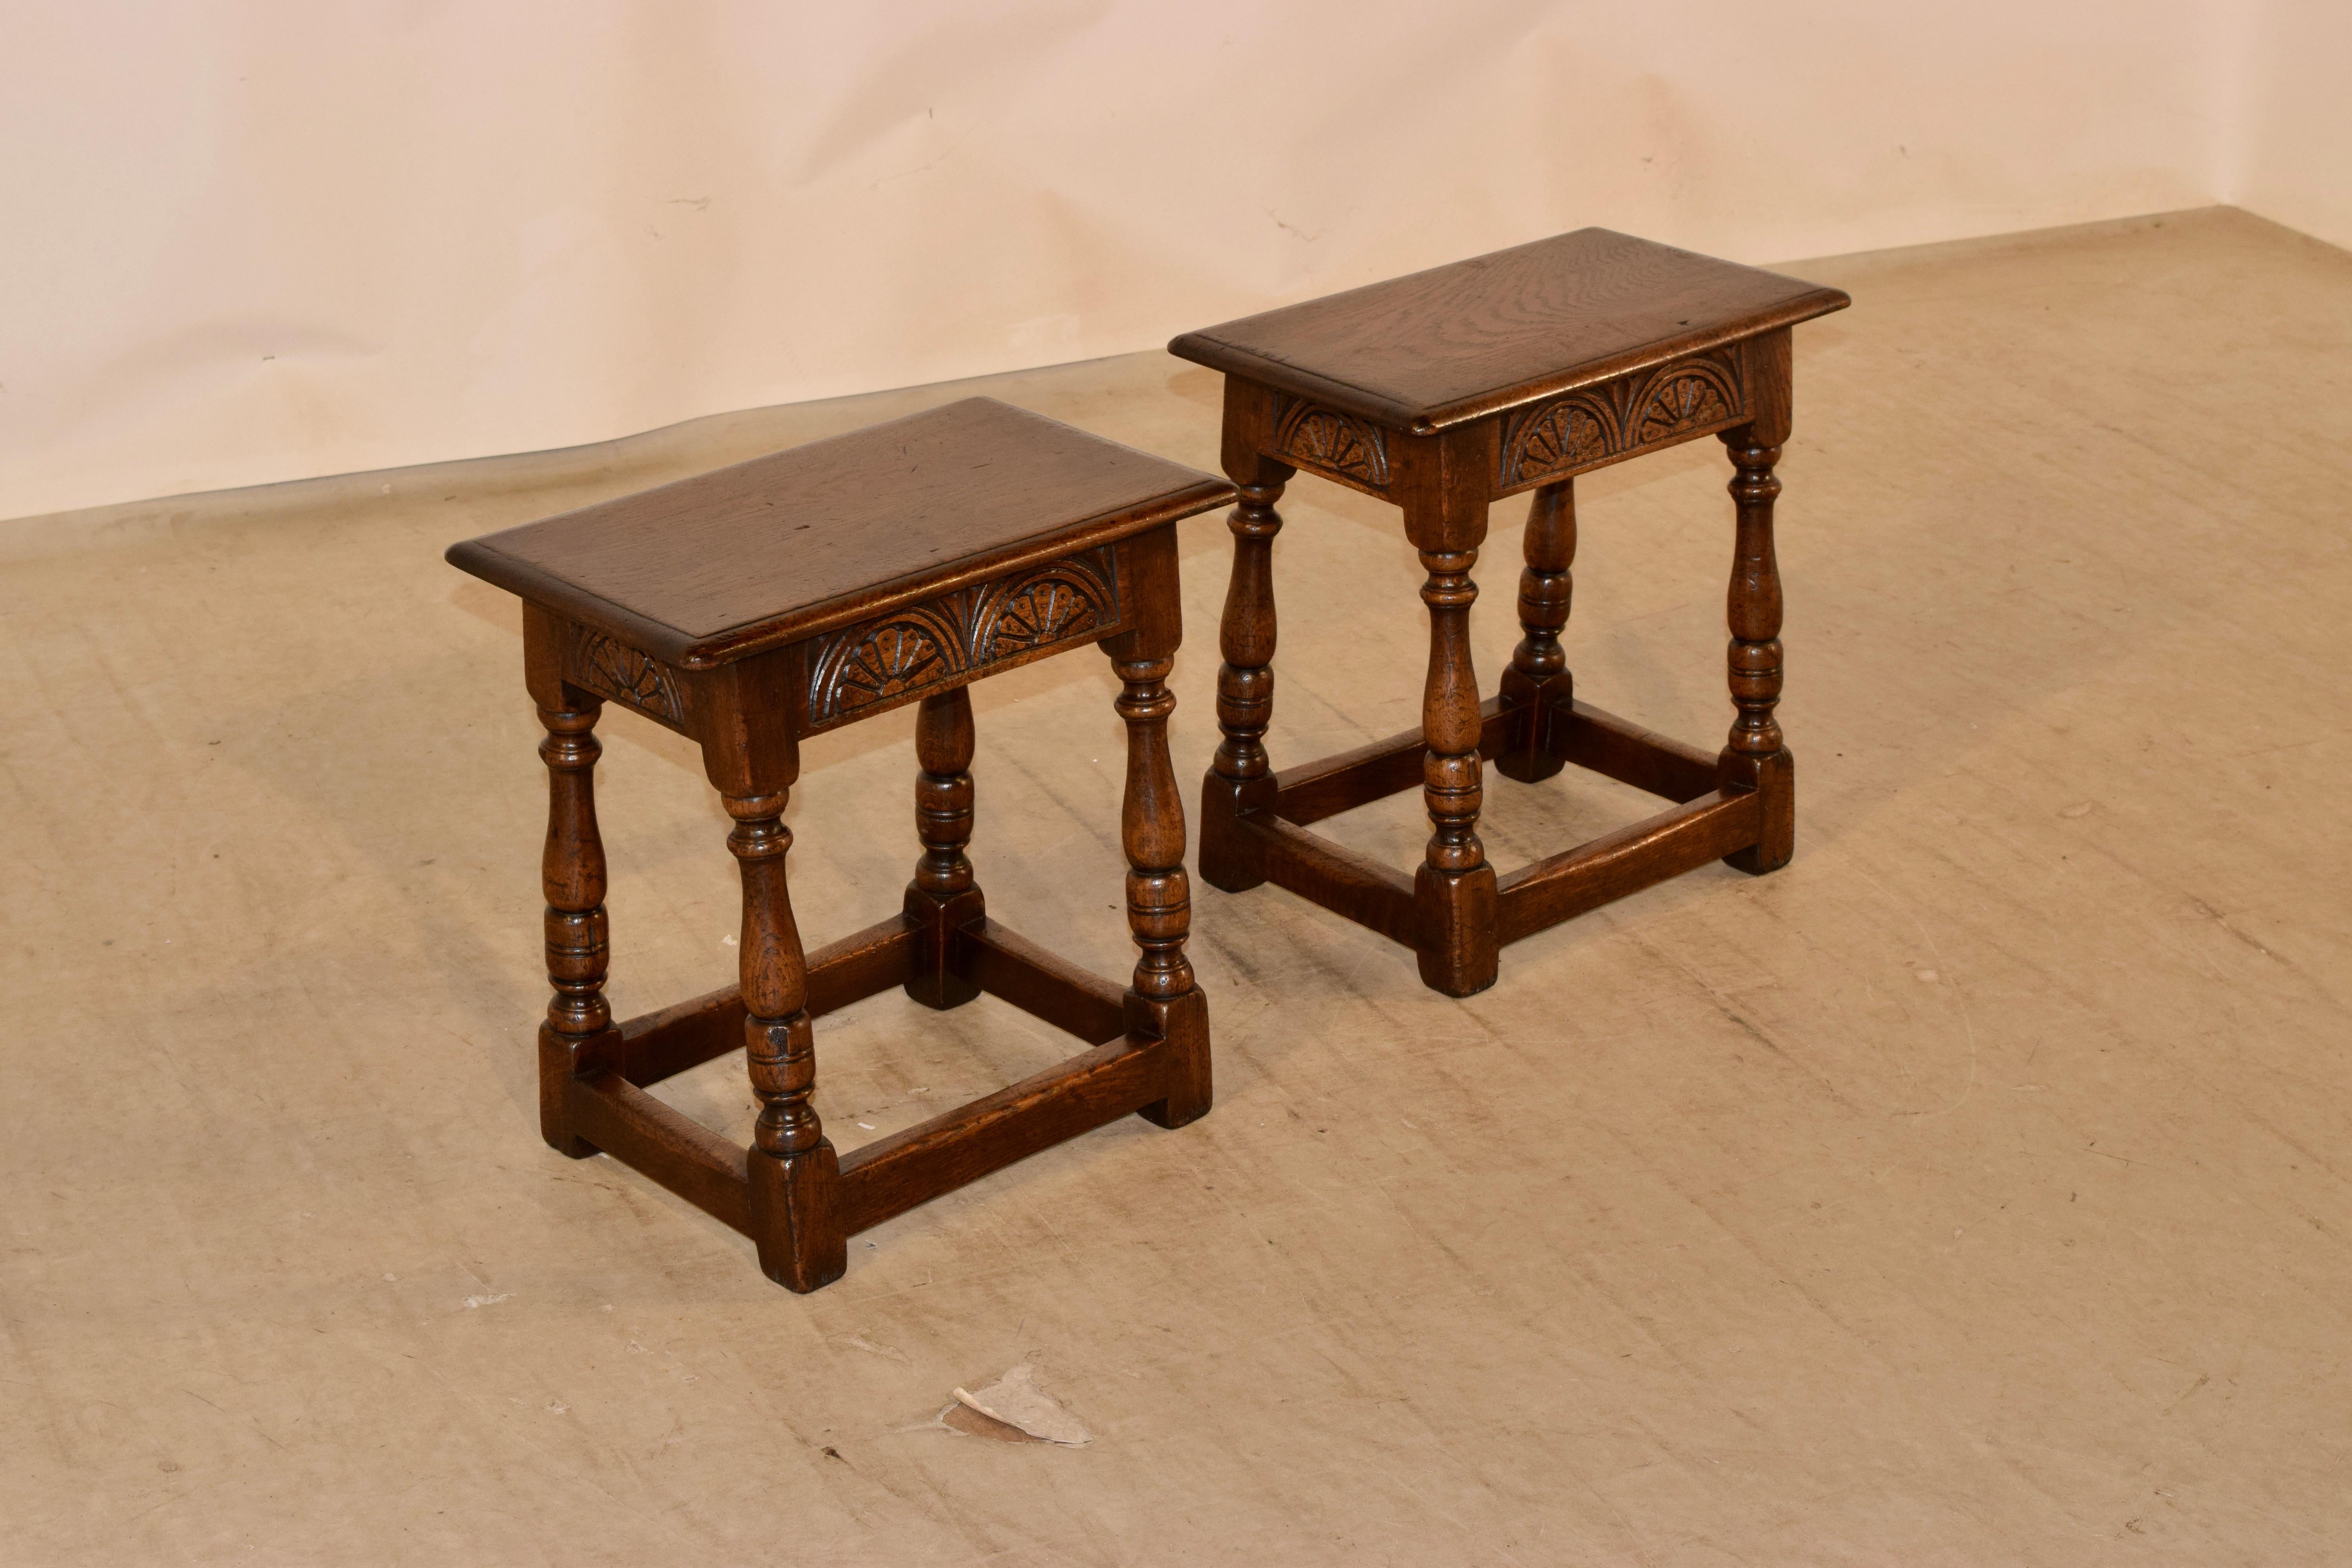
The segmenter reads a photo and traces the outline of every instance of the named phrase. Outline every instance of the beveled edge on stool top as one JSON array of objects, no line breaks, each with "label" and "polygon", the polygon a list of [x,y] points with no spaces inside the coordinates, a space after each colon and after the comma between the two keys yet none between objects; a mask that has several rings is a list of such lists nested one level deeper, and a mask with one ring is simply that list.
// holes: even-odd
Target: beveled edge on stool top
[{"label": "beveled edge on stool top", "polygon": [[1235,491],[1228,481],[987,397],[972,397],[451,545],[445,558],[457,568],[616,637],[656,658],[688,669],[712,668],[1022,567],[1125,538],[1230,502]]},{"label": "beveled edge on stool top", "polygon": [[1181,334],[1168,344],[1171,353],[1413,435],[1425,435],[1845,308],[1852,300],[1843,291],[1593,226]]}]

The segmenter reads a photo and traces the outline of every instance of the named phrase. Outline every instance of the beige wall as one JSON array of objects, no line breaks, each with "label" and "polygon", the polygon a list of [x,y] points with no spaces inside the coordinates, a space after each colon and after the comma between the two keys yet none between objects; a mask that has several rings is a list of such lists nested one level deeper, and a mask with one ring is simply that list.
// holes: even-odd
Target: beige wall
[{"label": "beige wall", "polygon": [[2241,11],[2236,101],[2228,118],[2231,153],[2225,171],[2225,199],[2340,247],[2352,247],[2352,0],[2245,0]]},{"label": "beige wall", "polygon": [[[2231,138],[2254,56],[2227,0],[1988,0],[1970,7],[1699,0],[1647,7],[1561,0],[926,4],[722,6],[683,0],[316,5],[300,0],[89,0],[76,6],[12,5],[0,22],[0,195],[9,217],[0,293],[0,515],[604,438],[706,413],[1129,351],[1205,321],[1592,222],[1753,261],[1845,251],[2208,204],[2241,175],[2257,208],[2345,237],[2339,80],[2290,42],[2278,60],[2277,135]],[[2273,142],[2307,141],[2298,100],[2338,133],[2253,179]]]}]

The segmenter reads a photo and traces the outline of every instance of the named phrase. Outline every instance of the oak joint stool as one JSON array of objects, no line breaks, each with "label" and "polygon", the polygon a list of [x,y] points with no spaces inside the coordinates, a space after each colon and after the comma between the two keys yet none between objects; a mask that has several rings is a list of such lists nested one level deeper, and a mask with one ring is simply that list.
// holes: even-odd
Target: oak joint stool
[{"label": "oak joint stool", "polygon": [[[1230,484],[985,398],[975,398],[452,546],[449,562],[523,598],[526,681],[544,727],[551,808],[543,861],[547,965],[554,994],[539,1038],[541,1131],[551,1147],[576,1158],[604,1151],[752,1238],[766,1275],[797,1292],[821,1288],[845,1271],[847,1237],[1129,1111],[1171,1128],[1204,1114],[1212,1096],[1206,1005],[1184,952],[1190,925],[1182,810],[1167,749],[1168,676],[1181,636],[1174,522],[1230,500]],[[1128,921],[1140,956],[1125,987],[1082,972],[991,920],[965,850],[973,834],[971,680],[1092,644],[1111,656],[1129,742],[1122,825]],[[609,957],[605,860],[593,806],[594,725],[610,700],[696,742],[730,817],[743,895],[738,985],[617,1025],[603,994]],[[814,1110],[814,1019],[895,985],[932,1009],[993,994],[1087,1043],[1087,1052],[971,1104],[837,1155]],[[785,807],[802,738],[918,701],[915,805],[921,855],[899,914],[808,954],[787,895]],[[761,1108],[751,1147],[740,1149],[646,1092],[648,1086],[740,1047]]]},{"label": "oak joint stool", "polygon": [[[1225,374],[1223,466],[1240,489],[1231,581],[1222,624],[1217,717],[1224,737],[1204,784],[1198,865],[1204,881],[1236,893],[1270,880],[1414,950],[1424,984],[1459,997],[1494,984],[1501,945],[1717,858],[1753,874],[1778,868],[1793,850],[1792,763],[1773,713],[1780,689],[1781,596],[1772,541],[1775,466],[1790,427],[1790,328],[1850,303],[1843,292],[1600,229],[1587,229],[1180,336],[1170,351]],[[1570,616],[1575,475],[1711,434],[1730,448],[1737,529],[1729,605],[1729,685],[1738,717],[1719,755],[1668,740],[1576,699],[1559,638]],[[1432,640],[1421,727],[1357,751],[1275,773],[1263,740],[1272,717],[1276,624],[1271,554],[1285,484],[1301,469],[1397,505],[1423,568]],[[1675,802],[1672,810],[1498,878],[1476,833],[1486,757],[1507,777],[1534,783],[1572,763]],[[1495,697],[1481,702],[1467,641],[1475,564],[1493,500],[1533,489],[1517,606],[1524,635]],[[1305,830],[1313,823],[1418,784],[1433,826],[1423,861],[1411,879]]]}]

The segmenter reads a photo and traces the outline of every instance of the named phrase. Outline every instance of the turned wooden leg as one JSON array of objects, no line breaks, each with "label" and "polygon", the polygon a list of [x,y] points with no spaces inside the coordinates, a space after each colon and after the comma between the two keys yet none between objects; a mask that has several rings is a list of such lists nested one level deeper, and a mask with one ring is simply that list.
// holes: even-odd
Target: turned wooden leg
[{"label": "turned wooden leg", "polygon": [[1162,658],[1114,661],[1124,688],[1116,706],[1128,729],[1129,743],[1122,818],[1122,845],[1130,868],[1126,879],[1127,916],[1139,952],[1127,1006],[1130,1029],[1148,1024],[1149,1031],[1175,1044],[1171,1094],[1140,1113],[1161,1127],[1180,1127],[1205,1113],[1213,1100],[1205,1005],[1185,951],[1190,921],[1189,885],[1183,865],[1185,826],[1167,742],[1167,721],[1176,701],[1164,684],[1172,661]]},{"label": "turned wooden leg", "polygon": [[1785,866],[1793,854],[1793,765],[1774,711],[1782,686],[1782,595],[1773,542],[1773,504],[1782,487],[1772,472],[1781,447],[1759,443],[1752,427],[1721,434],[1737,470],[1728,487],[1737,505],[1737,543],[1727,602],[1729,690],[1738,713],[1719,763],[1719,782],[1725,789],[1754,790],[1760,795],[1760,842],[1725,858],[1727,864],[1754,875]]},{"label": "turned wooden leg", "polygon": [[919,929],[906,994],[925,1005],[944,1010],[971,1001],[979,989],[951,969],[955,931],[984,914],[984,903],[965,851],[972,835],[974,790],[969,767],[974,752],[975,734],[968,688],[925,697],[919,705],[916,733],[919,771],[916,786],[917,830],[925,849],[905,895],[905,914]]},{"label": "turned wooden leg", "polygon": [[1505,706],[1524,709],[1508,750],[1494,760],[1498,772],[1521,782],[1535,782],[1558,774],[1565,763],[1549,750],[1554,710],[1572,704],[1572,679],[1559,638],[1570,616],[1576,534],[1572,479],[1561,479],[1536,490],[1523,536],[1526,564],[1519,582],[1517,609],[1524,634],[1501,680],[1500,691]]},{"label": "turned wooden leg", "polygon": [[1273,774],[1264,739],[1272,714],[1276,620],[1271,563],[1272,544],[1283,523],[1276,506],[1293,468],[1254,455],[1228,467],[1240,488],[1239,502],[1227,519],[1235,542],[1229,585],[1221,622],[1217,716],[1223,737],[1203,785],[1199,864],[1204,881],[1235,893],[1259,885],[1265,880],[1236,846],[1234,824],[1240,816],[1274,805]]},{"label": "turned wooden leg", "polygon": [[814,1068],[812,1024],[806,1006],[806,962],[788,897],[785,863],[793,837],[781,819],[788,792],[723,798],[735,825],[727,845],[739,862],[743,897],[740,967],[749,1075],[761,1109],[747,1162],[752,1231],[763,1273],[794,1291],[808,1292],[839,1278],[845,1269],[846,1249],[839,1206],[838,1160],[812,1104]]},{"label": "turned wooden leg", "polygon": [[1126,726],[1128,741],[1120,840],[1129,868],[1125,879],[1127,916],[1139,954],[1124,1003],[1127,1031],[1167,1041],[1168,1094],[1138,1112],[1161,1127],[1181,1127],[1208,1111],[1213,1096],[1206,1001],[1185,952],[1190,924],[1189,884],[1184,868],[1185,825],[1166,733],[1175,700],[1165,685],[1181,634],[1174,529],[1165,527],[1139,542],[1133,554],[1138,616],[1134,626],[1102,644],[1123,686],[1115,706]]},{"label": "turned wooden leg", "polygon": [[1479,747],[1483,727],[1479,696],[1468,643],[1468,616],[1477,590],[1470,575],[1476,550],[1419,552],[1428,576],[1420,593],[1431,614],[1431,653],[1423,704],[1424,799],[1433,829],[1416,879],[1416,902],[1423,931],[1418,963],[1423,983],[1449,995],[1467,995],[1493,984],[1498,969],[1494,875],[1475,830],[1483,795]]},{"label": "turned wooden leg", "polygon": [[602,748],[593,731],[603,705],[597,700],[574,693],[575,707],[538,710],[547,734],[539,750],[549,772],[550,809],[542,861],[546,964],[553,993],[539,1040],[541,1121],[548,1145],[574,1159],[598,1152],[572,1131],[568,1108],[571,1080],[617,1062],[617,1036],[603,990],[609,966],[609,926],[604,904],[608,873],[593,803],[593,768]]}]

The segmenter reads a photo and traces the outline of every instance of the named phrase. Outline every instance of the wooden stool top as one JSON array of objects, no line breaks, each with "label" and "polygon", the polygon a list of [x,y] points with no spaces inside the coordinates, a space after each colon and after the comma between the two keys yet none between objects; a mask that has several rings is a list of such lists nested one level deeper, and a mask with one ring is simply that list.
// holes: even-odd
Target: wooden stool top
[{"label": "wooden stool top", "polygon": [[1424,435],[1828,313],[1851,302],[1842,291],[1599,228],[1588,228],[1181,335],[1169,345],[1177,355],[1399,430]]},{"label": "wooden stool top", "polygon": [[712,668],[1073,551],[1100,547],[1224,503],[1234,492],[1227,482],[985,397],[976,397],[459,543],[446,552],[451,564],[688,670]]}]

